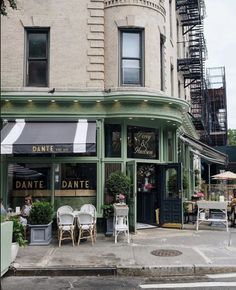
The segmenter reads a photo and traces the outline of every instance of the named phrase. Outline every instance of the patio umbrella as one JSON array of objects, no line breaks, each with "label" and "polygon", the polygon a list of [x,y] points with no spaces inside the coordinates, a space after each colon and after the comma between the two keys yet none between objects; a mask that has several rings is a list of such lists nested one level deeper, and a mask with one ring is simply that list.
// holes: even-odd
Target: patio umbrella
[{"label": "patio umbrella", "polygon": [[[225,171],[225,172],[218,174],[212,176],[212,179],[217,180],[225,181],[232,180],[236,180],[236,174],[230,171]],[[228,198],[229,196],[229,188],[228,190]]]},{"label": "patio umbrella", "polygon": [[218,174],[212,176],[213,179],[218,180],[236,180],[236,174],[230,171],[225,171],[225,172]]}]

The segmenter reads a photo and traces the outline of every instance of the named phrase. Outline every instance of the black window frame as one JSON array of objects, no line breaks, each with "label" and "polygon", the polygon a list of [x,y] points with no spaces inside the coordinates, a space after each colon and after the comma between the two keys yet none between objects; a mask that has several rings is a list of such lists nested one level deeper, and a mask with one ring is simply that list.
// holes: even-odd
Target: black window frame
[{"label": "black window frame", "polygon": [[[142,29],[121,29],[120,32],[120,85],[125,86],[144,86],[144,30]],[[135,34],[133,33],[139,34],[139,51],[140,51],[138,59],[137,57],[123,57],[123,34],[125,33],[130,33]],[[124,79],[123,68],[123,60],[138,60],[140,69],[139,72],[139,83],[125,83]]]},{"label": "black window frame", "polygon": [[[49,81],[49,45],[50,29],[48,28],[27,28],[26,31],[26,79],[25,77],[27,87],[48,87]],[[44,57],[30,57],[29,54],[29,35],[32,34],[38,34],[36,33],[41,34],[43,33],[46,34],[46,56]],[[40,84],[30,83],[29,79],[29,65],[30,61],[38,61],[45,62],[46,60],[46,73],[45,82],[44,84]]]}]

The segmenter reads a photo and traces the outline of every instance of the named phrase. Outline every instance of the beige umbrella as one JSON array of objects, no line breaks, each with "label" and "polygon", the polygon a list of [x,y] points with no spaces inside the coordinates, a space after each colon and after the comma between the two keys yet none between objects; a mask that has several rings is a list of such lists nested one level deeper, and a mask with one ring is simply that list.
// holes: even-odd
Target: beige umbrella
[{"label": "beige umbrella", "polygon": [[[212,179],[217,180],[225,181],[230,180],[236,180],[236,174],[230,171],[225,171],[225,172],[218,174],[212,176]],[[228,197],[229,199],[229,188],[227,193]]]},{"label": "beige umbrella", "polygon": [[212,176],[213,179],[218,180],[236,180],[236,174],[230,171],[225,171],[225,172],[218,174]]}]

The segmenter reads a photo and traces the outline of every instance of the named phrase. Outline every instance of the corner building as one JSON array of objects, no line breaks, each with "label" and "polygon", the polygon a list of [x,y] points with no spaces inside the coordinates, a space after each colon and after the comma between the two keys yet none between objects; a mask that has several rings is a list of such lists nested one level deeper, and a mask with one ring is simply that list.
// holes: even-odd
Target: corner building
[{"label": "corner building", "polygon": [[[2,67],[2,89],[1,184],[1,189],[5,206],[13,208],[22,205],[25,195],[30,194],[36,199],[52,201],[55,210],[62,205],[67,204],[78,210],[83,203],[92,203],[97,207],[98,218],[102,218],[102,205],[107,202],[106,180],[111,172],[122,171],[131,177],[132,185],[130,212],[130,222],[132,229],[136,230],[138,222],[143,223],[165,225],[182,222],[182,200],[194,190],[194,165],[203,153],[204,145],[199,141],[189,113],[191,108],[189,88],[184,86],[184,77],[177,70],[177,59],[179,55],[186,56],[189,50],[183,45],[185,36],[181,32],[181,16],[176,9],[175,0],[76,0],[68,1],[56,0],[52,1],[20,0],[16,11],[8,11],[8,16],[2,18]],[[225,163],[225,156],[218,152],[209,150],[205,153]],[[185,173],[188,181],[187,188],[183,188],[183,177]],[[159,222],[156,218],[156,209],[159,209]]]}]

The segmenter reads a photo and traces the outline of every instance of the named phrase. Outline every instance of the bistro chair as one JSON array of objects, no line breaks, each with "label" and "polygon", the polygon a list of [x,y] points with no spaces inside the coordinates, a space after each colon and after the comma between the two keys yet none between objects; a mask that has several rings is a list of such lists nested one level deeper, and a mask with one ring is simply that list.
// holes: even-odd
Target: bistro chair
[{"label": "bistro chair", "polygon": [[95,238],[94,237],[94,226],[95,228],[94,219],[92,215],[92,214],[85,212],[79,212],[77,216],[77,225],[79,230],[78,245],[80,244],[80,240],[85,239],[91,238],[92,244],[93,246]]},{"label": "bistro chair", "polygon": [[[73,209],[72,207],[68,205],[66,205],[59,207],[57,210],[57,227],[59,224],[59,214],[66,213],[73,213]],[[58,232],[58,240],[59,238],[59,230]]]},{"label": "bistro chair", "polygon": [[61,242],[62,240],[71,239],[72,241],[73,247],[74,245],[74,231],[75,227],[74,222],[74,215],[71,213],[60,213],[58,217],[58,223],[59,241],[59,247],[61,247]]},{"label": "bistro chair", "polygon": [[94,231],[93,236],[94,234],[94,240],[96,241],[97,230],[96,225],[97,215],[95,206],[91,204],[84,204],[80,209],[81,213],[82,212],[90,213],[93,217],[94,223]]},{"label": "bistro chair", "polygon": [[122,207],[114,206],[114,229],[115,243],[117,243],[118,236],[120,233],[124,233],[127,238],[127,242],[130,243],[129,229],[128,214],[129,210],[128,206]]}]

